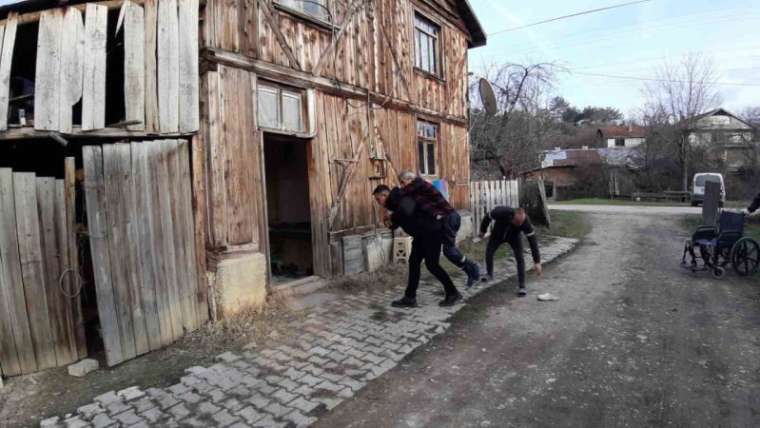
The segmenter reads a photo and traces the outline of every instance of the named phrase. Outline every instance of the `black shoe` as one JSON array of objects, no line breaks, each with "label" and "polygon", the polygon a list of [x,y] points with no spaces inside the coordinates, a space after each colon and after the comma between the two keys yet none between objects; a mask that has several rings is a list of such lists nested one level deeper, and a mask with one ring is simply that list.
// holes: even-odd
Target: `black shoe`
[{"label": "black shoe", "polygon": [[490,283],[494,281],[494,276],[489,274],[490,275],[484,275],[481,279],[482,282],[485,283]]},{"label": "black shoe", "polygon": [[447,296],[444,300],[439,303],[439,306],[444,307],[448,307],[453,306],[462,299],[462,295],[458,292],[455,294]]},{"label": "black shoe", "polygon": [[392,302],[390,306],[397,308],[414,308],[418,306],[415,298],[404,297],[400,299]]},{"label": "black shoe", "polygon": [[470,288],[478,282],[480,277],[480,268],[478,264],[474,262],[468,261],[465,266],[464,270],[467,274],[466,288]]}]

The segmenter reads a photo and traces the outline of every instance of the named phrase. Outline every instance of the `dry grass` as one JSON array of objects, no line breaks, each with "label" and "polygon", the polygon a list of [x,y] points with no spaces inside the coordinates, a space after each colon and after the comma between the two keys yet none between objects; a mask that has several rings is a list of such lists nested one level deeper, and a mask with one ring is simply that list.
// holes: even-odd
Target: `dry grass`
[{"label": "dry grass", "polygon": [[279,294],[273,294],[268,297],[267,302],[262,308],[246,308],[233,315],[212,323],[208,323],[195,332],[186,336],[182,342],[182,347],[190,347],[194,349],[215,350],[227,348],[244,346],[253,342],[260,343],[270,339],[276,339],[289,333],[287,325],[302,315],[289,309],[287,304],[289,297]]}]

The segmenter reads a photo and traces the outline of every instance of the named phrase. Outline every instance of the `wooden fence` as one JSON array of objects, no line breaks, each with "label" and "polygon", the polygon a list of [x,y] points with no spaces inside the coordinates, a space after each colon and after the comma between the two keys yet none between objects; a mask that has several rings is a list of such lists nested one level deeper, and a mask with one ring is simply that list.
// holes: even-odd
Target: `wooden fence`
[{"label": "wooden fence", "polygon": [[196,329],[208,318],[207,293],[196,269],[195,235],[191,201],[190,161],[187,141],[164,140],[135,143],[84,147],[85,194],[99,315],[108,365],[112,366],[169,344],[188,332]]},{"label": "wooden fence", "polygon": [[65,163],[65,179],[37,177],[32,173],[18,173],[6,168],[0,168],[0,374],[7,376],[32,373],[41,370],[70,364],[86,356],[86,347],[79,294],[79,264],[76,240],[74,158],[66,158]]},{"label": "wooden fence", "polygon": [[486,213],[490,211],[497,206],[519,207],[519,182],[516,180],[501,180],[499,181],[475,181],[470,183],[470,195],[473,224],[473,235],[477,235],[480,223]]}]

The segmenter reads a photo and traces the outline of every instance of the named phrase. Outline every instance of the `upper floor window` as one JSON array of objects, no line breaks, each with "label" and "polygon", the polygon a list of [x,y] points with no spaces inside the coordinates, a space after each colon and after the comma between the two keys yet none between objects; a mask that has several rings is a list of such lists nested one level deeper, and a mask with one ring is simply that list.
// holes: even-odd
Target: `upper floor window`
[{"label": "upper floor window", "polygon": [[328,6],[328,0],[274,0],[280,5],[297,12],[322,21],[330,23],[331,21],[330,17],[331,17]]},{"label": "upper floor window", "polygon": [[437,76],[440,76],[440,49],[439,38],[441,31],[441,27],[432,21],[418,13],[415,13],[415,28],[414,32],[415,54],[415,66],[419,69]]},{"label": "upper floor window", "polygon": [[421,120],[417,122],[418,161],[418,167],[420,175],[427,176],[435,176],[437,172],[436,165],[436,149],[438,142],[438,126],[439,125]]},{"label": "upper floor window", "polygon": [[287,132],[292,133],[300,133],[305,131],[305,127],[304,112],[305,108],[304,95],[303,91],[282,86],[267,82],[259,81],[257,87],[257,114],[259,127],[270,130]]}]

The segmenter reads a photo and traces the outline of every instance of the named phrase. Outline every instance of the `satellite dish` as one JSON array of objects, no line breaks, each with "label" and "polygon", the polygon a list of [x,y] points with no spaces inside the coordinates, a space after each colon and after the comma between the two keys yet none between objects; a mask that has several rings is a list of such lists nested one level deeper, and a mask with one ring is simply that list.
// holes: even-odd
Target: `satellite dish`
[{"label": "satellite dish", "polygon": [[479,82],[479,88],[480,96],[484,106],[485,110],[488,115],[496,115],[498,111],[496,97],[492,86],[490,82],[485,78],[481,78]]}]

